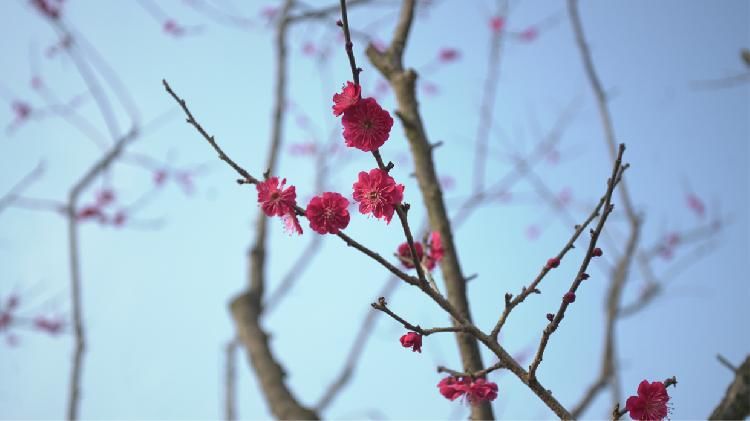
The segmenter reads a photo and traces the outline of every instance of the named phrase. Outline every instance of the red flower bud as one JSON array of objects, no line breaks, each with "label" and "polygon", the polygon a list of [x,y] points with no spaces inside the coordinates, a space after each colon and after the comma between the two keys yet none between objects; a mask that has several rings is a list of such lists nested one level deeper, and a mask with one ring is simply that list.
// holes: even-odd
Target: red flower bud
[{"label": "red flower bud", "polygon": [[595,247],[592,252],[592,256],[597,257],[599,257],[603,255],[603,254],[602,250],[598,247]]},{"label": "red flower bud", "polygon": [[575,302],[576,296],[574,292],[570,291],[569,291],[564,294],[563,299],[564,302],[569,304]]},{"label": "red flower bud", "polygon": [[422,340],[422,335],[415,332],[408,332],[399,339],[403,347],[407,348],[411,347],[413,352],[421,352]]},{"label": "red flower bud", "polygon": [[547,260],[546,268],[550,269],[558,267],[560,263],[560,259],[556,257],[554,257]]},{"label": "red flower bud", "polygon": [[554,320],[554,315],[551,313],[547,313],[546,316],[547,320],[551,322]]}]

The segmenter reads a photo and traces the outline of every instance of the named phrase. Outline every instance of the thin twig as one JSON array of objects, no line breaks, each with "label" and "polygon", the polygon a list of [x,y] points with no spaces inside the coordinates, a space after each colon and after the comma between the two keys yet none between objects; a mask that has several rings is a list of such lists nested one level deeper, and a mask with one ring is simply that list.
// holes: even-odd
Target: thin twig
[{"label": "thin twig", "polygon": [[[622,177],[622,173],[626,167],[622,163],[622,157],[625,150],[625,144],[620,144],[619,150],[608,184],[606,192],[604,196],[604,206],[597,225],[591,232],[591,239],[585,256],[569,290],[569,293],[575,294],[578,288],[585,278],[584,275],[593,256],[597,241],[603,229],[607,219],[613,210],[612,197],[615,188]],[[565,314],[566,310],[572,301],[563,299],[558,310],[553,319],[544,330],[536,355],[529,369],[529,374],[531,378],[535,378],[537,370],[543,359],[543,355],[551,335],[557,329]]]},{"label": "thin twig", "polygon": [[403,325],[406,329],[417,333],[423,336],[428,336],[435,333],[454,332],[467,332],[469,327],[461,326],[445,327],[425,329],[422,328],[418,325],[414,325],[408,322],[404,319],[396,314],[387,307],[387,303],[384,297],[379,297],[379,299],[371,304],[373,308],[386,314]]},{"label": "thin twig", "polygon": [[503,368],[505,368],[505,364],[502,362],[498,362],[491,366],[481,370],[474,372],[469,373],[453,370],[443,366],[437,366],[437,373],[447,373],[454,377],[458,377],[479,378],[484,377],[491,372]]}]

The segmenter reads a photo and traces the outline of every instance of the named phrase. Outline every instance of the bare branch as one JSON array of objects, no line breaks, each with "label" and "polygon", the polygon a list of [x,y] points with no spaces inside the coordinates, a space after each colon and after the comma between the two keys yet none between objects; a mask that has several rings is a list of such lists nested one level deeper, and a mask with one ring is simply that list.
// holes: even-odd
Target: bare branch
[{"label": "bare branch", "polygon": [[26,189],[42,175],[44,171],[44,166],[43,162],[39,162],[35,167],[15,184],[4,196],[0,197],[0,212],[1,212],[15,201],[22,192]]},{"label": "bare branch", "polygon": [[735,371],[735,378],[728,387],[721,401],[709,416],[709,420],[734,419],[744,419],[750,415],[750,354],[741,365]]},{"label": "bare branch", "polygon": [[[585,256],[574,280],[565,298],[563,299],[557,312],[553,319],[544,330],[540,344],[535,357],[529,369],[529,374],[533,379],[536,375],[536,371],[543,360],[543,355],[550,337],[557,329],[564,316],[566,310],[575,298],[575,294],[579,286],[588,277],[583,275],[585,275],[589,264],[591,260],[595,256],[596,244],[608,217],[614,209],[612,202],[612,195],[619,180],[621,180],[622,174],[626,166],[622,165],[622,157],[625,150],[625,144],[620,144],[619,151],[613,167],[612,174],[607,183],[608,187],[604,196],[604,207],[596,227],[591,232],[591,239]],[[567,299],[568,294],[572,294],[572,299]]]}]

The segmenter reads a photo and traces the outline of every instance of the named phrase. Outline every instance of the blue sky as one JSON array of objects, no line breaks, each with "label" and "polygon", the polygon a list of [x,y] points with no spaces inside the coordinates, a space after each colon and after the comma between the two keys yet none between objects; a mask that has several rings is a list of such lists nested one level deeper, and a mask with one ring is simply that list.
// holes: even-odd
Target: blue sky
[{"label": "blue sky", "polygon": [[[130,150],[131,162],[143,154],[179,169],[199,169],[190,195],[172,178],[120,229],[91,222],[82,227],[83,306],[89,339],[80,416],[95,419],[212,419],[222,417],[223,346],[234,333],[226,302],[245,286],[245,255],[257,210],[254,193],[234,184],[235,176],[184,121],[160,85],[163,77],[188,101],[195,116],[238,162],[258,176],[262,172],[269,138],[273,75],[272,34],[258,14],[273,2],[212,2],[256,21],[249,30],[219,23],[179,1],[157,2],[166,15],[195,30],[182,38],[165,34],[159,21],[137,2],[69,0],[63,17],[115,70],[137,105],[143,124],[167,113],[166,123],[146,131]],[[654,380],[676,375],[681,384],[671,391],[674,419],[704,418],[717,403],[732,375],[715,360],[717,352],[738,363],[750,351],[750,336],[743,333],[748,315],[749,201],[750,83],[729,88],[697,89],[695,83],[747,72],[738,52],[750,46],[750,4],[741,1],[641,2],[580,2],[581,17],[598,72],[608,93],[617,137],[627,144],[628,181],[635,205],[645,218],[642,245],[652,245],[670,233],[704,225],[717,216],[727,223],[696,261],[688,249],[654,263],[658,275],[685,266],[653,304],[617,325],[624,398],[645,378]],[[512,170],[511,154],[528,153],[571,103],[577,104],[559,144],[560,162],[541,161],[536,170],[554,192],[572,191],[571,215],[581,221],[603,190],[610,167],[600,122],[562,2],[512,1],[507,27],[516,32],[546,21],[533,43],[510,38],[503,47],[487,177],[494,181]],[[325,238],[308,271],[278,308],[263,321],[273,336],[273,347],[289,373],[289,384],[304,403],[313,404],[341,366],[355,333],[388,275],[380,267],[334,238]],[[454,180],[447,202],[454,206],[470,191],[473,145],[488,56],[490,2],[441,1],[416,21],[405,63],[426,71],[442,47],[459,49],[459,60],[427,70],[422,79],[439,87],[435,95],[420,89],[420,104],[429,136],[445,143],[434,153],[439,173]],[[480,276],[468,285],[474,320],[488,330],[501,312],[503,293],[518,291],[568,239],[571,227],[537,197],[533,185],[524,180],[513,186],[510,199],[482,207],[455,233],[464,272]],[[376,412],[386,418],[464,418],[469,409],[437,394],[435,365],[459,366],[454,339],[430,335],[420,355],[399,346],[402,328],[382,317],[375,327],[353,381],[324,415],[329,418],[364,418]],[[292,145],[326,138],[341,124],[330,112],[330,97],[347,78],[348,66],[333,25],[319,22],[295,26],[290,36],[290,107],[279,173],[296,186],[301,203],[314,194],[312,159],[290,153]],[[0,213],[0,300],[17,291],[22,299],[19,315],[67,314],[69,275],[64,219],[53,213],[11,208]],[[36,109],[45,105],[28,83],[35,72],[64,99],[86,92],[71,60],[62,54],[45,55],[56,34],[24,1],[0,2],[2,123],[13,121],[11,101],[21,99]],[[0,344],[0,418],[51,419],[64,416],[72,342],[69,335],[53,337],[18,327],[18,345]],[[30,197],[64,201],[69,188],[101,153],[97,146],[57,116],[32,120],[0,136],[0,195],[42,160],[45,173],[25,194]],[[571,406],[597,373],[603,331],[607,265],[597,266],[549,346],[538,376],[560,401]],[[536,345],[550,311],[568,286],[582,254],[578,250],[544,281],[542,293],[515,310],[502,337],[505,347],[516,354]],[[497,372],[489,377],[500,385],[495,414],[510,418],[549,418],[553,415],[512,375]],[[302,237],[288,237],[277,220],[271,222],[268,277],[272,290],[314,234],[309,228]],[[393,175],[406,185],[405,199],[412,204],[412,226],[419,226],[423,213],[400,125],[396,123],[382,154],[397,164]],[[116,165],[106,181],[125,205],[154,189],[153,171],[125,161]],[[423,326],[446,326],[448,317],[415,290],[402,287],[387,300],[400,315]],[[353,214],[348,233],[388,256],[403,239],[399,226]],[[339,149],[325,189],[347,193],[358,172],[375,166],[366,154]],[[270,417],[245,358],[239,357],[239,415],[245,419]],[[393,5],[351,11],[352,26],[388,41],[394,15]],[[366,95],[374,93],[378,80],[358,41],[355,46]],[[77,110],[105,134],[106,129],[89,95]],[[616,211],[606,233],[621,250],[626,224]],[[638,298],[644,275],[634,269],[625,292],[626,303]],[[320,63],[303,53],[307,42],[331,48],[331,55]],[[586,415],[599,418],[611,412],[609,395],[605,392]],[[685,204],[690,193],[704,201],[707,215],[700,217]],[[115,110],[122,128],[127,126],[128,114],[120,106]],[[391,94],[380,99],[387,110],[395,109]],[[309,131],[301,125],[296,110],[307,115]],[[531,226],[540,230],[539,239],[528,239]],[[91,202],[100,183],[83,197]]]}]

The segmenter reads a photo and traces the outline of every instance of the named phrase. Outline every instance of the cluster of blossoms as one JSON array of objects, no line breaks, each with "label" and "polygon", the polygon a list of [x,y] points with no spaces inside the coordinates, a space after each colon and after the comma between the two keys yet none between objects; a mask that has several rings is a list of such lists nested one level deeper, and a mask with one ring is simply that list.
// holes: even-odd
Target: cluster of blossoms
[{"label": "cluster of blossoms", "polygon": [[123,210],[119,210],[108,216],[107,213],[108,208],[115,204],[116,198],[114,191],[109,189],[102,189],[96,193],[95,201],[87,205],[78,210],[75,217],[80,221],[96,220],[101,224],[110,224],[119,227],[125,224],[127,217]]},{"label": "cluster of blossoms", "polygon": [[437,385],[441,394],[447,399],[452,401],[460,397],[465,397],[466,401],[471,404],[477,404],[482,402],[491,401],[497,398],[498,387],[496,383],[487,380],[483,378],[456,377],[450,376],[441,380]]},{"label": "cluster of blossoms", "polygon": [[[0,302],[0,337],[5,335],[5,340],[8,345],[13,346],[18,345],[18,337],[10,331],[11,325],[17,320],[16,316],[20,303],[20,296],[13,294],[5,298],[4,302]],[[60,316],[47,317],[43,315],[39,315],[32,320],[34,329],[38,331],[52,335],[60,334],[65,326],[64,319]]]},{"label": "cluster of blossoms", "polygon": [[[414,244],[417,255],[417,259],[421,262],[421,265],[429,271],[433,270],[443,257],[444,253],[441,237],[439,231],[432,232],[426,244],[427,249],[425,254],[425,246],[420,242],[415,242]],[[408,242],[404,242],[398,246],[396,255],[399,259],[404,267],[411,269],[415,268]]]},{"label": "cluster of blossoms", "polygon": [[661,420],[667,417],[669,411],[668,404],[669,398],[664,383],[658,381],[649,383],[646,379],[639,384],[637,391],[637,395],[629,397],[626,402],[626,409],[633,420]]},{"label": "cluster of blossoms", "polygon": [[[361,89],[359,85],[348,82],[341,91],[333,96],[333,115],[342,116],[343,134],[345,145],[369,152],[375,151],[388,140],[393,121],[389,113],[381,107],[374,98],[361,98]],[[359,203],[359,211],[364,215],[370,214],[389,223],[403,199],[404,185],[396,183],[386,170],[376,168],[367,172],[363,171],[359,173],[357,181],[353,185],[353,200]],[[273,177],[257,184],[258,201],[264,213],[268,216],[278,216],[282,218],[288,231],[302,235],[302,228],[297,217],[301,212],[296,205],[296,192],[294,186],[285,187],[286,180]],[[326,192],[312,198],[303,212],[308,221],[311,229],[320,234],[336,234],[347,226],[350,220],[349,207],[349,200],[337,192]]]}]

